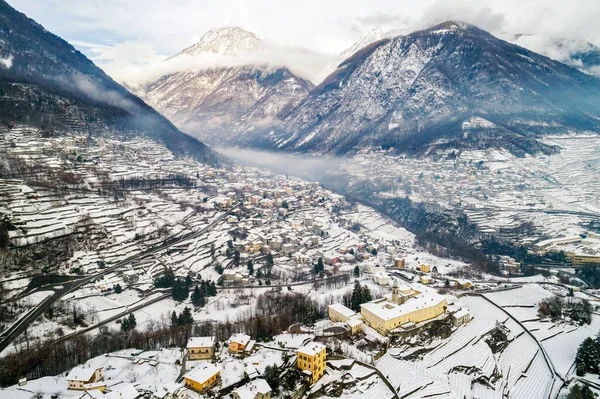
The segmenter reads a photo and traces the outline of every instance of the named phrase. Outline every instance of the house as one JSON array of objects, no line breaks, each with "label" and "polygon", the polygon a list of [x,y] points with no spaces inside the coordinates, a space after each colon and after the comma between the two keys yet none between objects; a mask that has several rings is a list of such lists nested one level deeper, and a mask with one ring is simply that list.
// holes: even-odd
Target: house
[{"label": "house", "polygon": [[432,281],[431,277],[427,276],[428,275],[423,275],[422,277],[421,275],[419,281],[423,284],[430,284]]},{"label": "house", "polygon": [[346,324],[349,328],[352,336],[363,330],[363,322],[360,315],[355,315],[355,316],[346,321]]},{"label": "house", "polygon": [[106,382],[102,381],[97,381],[99,382],[93,382],[88,384],[84,384],[84,390],[87,391],[97,390],[101,392],[105,392],[106,388]]},{"label": "house", "polygon": [[186,398],[183,385],[172,381],[158,387],[152,396],[152,399],[182,399]]},{"label": "house", "polygon": [[345,306],[340,303],[335,303],[328,306],[328,313],[330,321],[339,322],[346,322],[357,313]]},{"label": "house", "polygon": [[373,274],[373,280],[379,285],[388,287],[390,283],[390,278],[388,274],[384,271],[378,271]]},{"label": "house", "polygon": [[214,353],[214,349],[216,341],[216,337],[212,336],[206,337],[191,337],[187,343],[188,357],[191,360],[204,360],[211,359]]},{"label": "house", "polygon": [[93,383],[101,380],[103,376],[102,372],[102,368],[78,367],[74,367],[71,371],[67,376],[66,379],[69,383],[69,389],[80,390],[85,390],[84,385]]},{"label": "house", "polygon": [[405,268],[405,259],[403,258],[397,257],[395,258],[394,259],[394,267],[399,268]]},{"label": "house", "polygon": [[431,266],[428,264],[422,264],[419,266],[419,270],[424,273],[430,273],[431,269]]},{"label": "house", "polygon": [[470,280],[464,279],[456,279],[455,281],[457,286],[463,289],[471,289],[473,286],[472,282]]},{"label": "house", "polygon": [[311,383],[312,384],[316,383],[323,374],[325,369],[326,357],[326,347],[321,344],[313,342],[298,349],[297,358],[297,363],[299,368],[309,374]]},{"label": "house", "polygon": [[203,391],[215,384],[220,376],[221,369],[218,367],[208,362],[203,362],[184,375],[184,382],[186,387],[199,392]]},{"label": "house", "polygon": [[231,336],[229,343],[229,351],[232,353],[243,353],[249,345],[251,337],[245,334],[239,333]]},{"label": "house", "polygon": [[128,384],[119,387],[118,389],[113,386],[111,387],[112,391],[104,396],[105,399],[122,399],[126,398],[131,399],[135,399],[141,396],[140,392],[135,388],[133,384]]},{"label": "house", "polygon": [[259,378],[233,391],[232,395],[234,399],[271,399],[271,388],[265,379]]},{"label": "house", "polygon": [[469,311],[468,310],[463,308],[453,314],[452,315],[452,320],[455,326],[459,326],[467,323],[471,320],[471,316]]}]

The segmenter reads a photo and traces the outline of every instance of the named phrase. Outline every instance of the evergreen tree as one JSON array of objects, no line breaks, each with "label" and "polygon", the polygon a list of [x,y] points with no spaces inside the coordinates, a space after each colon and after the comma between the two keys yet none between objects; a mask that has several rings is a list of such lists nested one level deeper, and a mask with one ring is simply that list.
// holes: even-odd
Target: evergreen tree
[{"label": "evergreen tree", "polygon": [[273,257],[271,253],[268,253],[266,256],[266,263],[267,267],[273,267],[274,265],[274,261]]},{"label": "evergreen tree", "polygon": [[122,292],[122,288],[120,284],[118,282],[113,288],[115,293],[118,294],[120,294]]},{"label": "evergreen tree", "polygon": [[[368,302],[372,300],[372,295],[367,285],[363,285],[361,289],[361,304],[364,303]],[[360,308],[359,306],[359,310],[360,312]]]},{"label": "evergreen tree", "polygon": [[174,328],[178,326],[178,319],[177,315],[175,311],[173,311],[171,317],[171,328]]},{"label": "evergreen tree", "polygon": [[125,332],[126,331],[129,329],[128,324],[128,320],[127,318],[123,318],[121,321],[121,330]]},{"label": "evergreen tree", "polygon": [[266,366],[263,376],[271,388],[274,395],[277,395],[279,391],[279,381],[280,377],[279,374],[279,370],[275,364],[271,366]]},{"label": "evergreen tree", "polygon": [[205,298],[203,294],[197,285],[196,286],[192,294],[191,299],[192,304],[196,307],[203,307],[205,304]]},{"label": "evergreen tree", "polygon": [[353,273],[355,278],[358,278],[360,275],[360,270],[358,266],[359,265],[355,266]]},{"label": "evergreen tree", "polygon": [[194,322],[193,316],[192,315],[191,310],[189,307],[185,307],[181,314],[180,314],[178,318],[177,325],[181,327],[186,326],[192,325]]},{"label": "evergreen tree", "polygon": [[172,289],[172,298],[177,301],[181,302],[187,299],[189,294],[189,289],[185,282],[180,279],[176,279]]},{"label": "evergreen tree", "polygon": [[235,249],[234,254],[233,262],[236,267],[239,266],[240,262],[240,252],[236,250]]},{"label": "evergreen tree", "polygon": [[137,324],[135,317],[133,313],[130,313],[128,319],[128,329],[132,329],[136,328]]},{"label": "evergreen tree", "polygon": [[211,281],[210,283],[209,296],[216,296],[217,294],[217,289],[214,281]]},{"label": "evergreen tree", "polygon": [[316,265],[314,267],[314,273],[317,274],[323,273],[325,269],[324,264],[322,258],[319,258]]},{"label": "evergreen tree", "polygon": [[597,342],[591,338],[586,338],[581,344],[577,351],[576,358],[576,364],[577,366],[576,371],[578,376],[582,376],[586,373],[599,373],[600,357],[600,348]]},{"label": "evergreen tree", "polygon": [[156,288],[168,288],[173,286],[175,280],[175,276],[173,271],[171,270],[167,270],[165,274],[157,279],[154,284]]},{"label": "evergreen tree", "polygon": [[362,295],[362,291],[360,283],[356,279],[355,284],[350,299],[350,308],[356,312],[359,312],[360,310],[361,299]]},{"label": "evergreen tree", "polygon": [[583,386],[583,389],[579,384],[575,384],[571,389],[569,393],[566,398],[567,399],[594,399],[597,397],[590,388],[586,385]]},{"label": "evergreen tree", "polygon": [[254,273],[254,268],[252,260],[249,260],[247,265],[248,267],[248,271],[249,275],[253,275]]}]

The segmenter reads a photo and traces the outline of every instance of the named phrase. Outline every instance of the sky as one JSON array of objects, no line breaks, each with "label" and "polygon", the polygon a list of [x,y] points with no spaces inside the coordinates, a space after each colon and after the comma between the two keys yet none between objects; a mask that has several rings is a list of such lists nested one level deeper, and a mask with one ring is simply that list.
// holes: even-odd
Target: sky
[{"label": "sky", "polygon": [[299,1],[263,0],[8,0],[9,4],[38,22],[76,47],[119,82],[138,84],[155,77],[163,60],[198,41],[209,29],[221,26],[236,25],[255,33],[278,50],[266,54],[281,63],[298,64],[293,66],[300,74],[316,83],[341,61],[339,54],[372,29],[420,29],[451,19],[472,23],[497,35],[506,34],[532,34],[518,43],[540,53],[547,49],[550,37],[584,40],[600,46],[600,0],[307,0]]}]

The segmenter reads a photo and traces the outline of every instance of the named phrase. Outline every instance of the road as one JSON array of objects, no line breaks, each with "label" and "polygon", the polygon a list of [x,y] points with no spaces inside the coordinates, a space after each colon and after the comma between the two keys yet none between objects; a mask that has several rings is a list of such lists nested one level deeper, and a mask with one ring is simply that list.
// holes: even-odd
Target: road
[{"label": "road", "polygon": [[84,285],[96,279],[134,262],[161,251],[187,240],[195,238],[211,230],[228,215],[230,211],[242,205],[243,201],[239,201],[224,213],[216,218],[207,226],[197,231],[175,238],[168,240],[161,244],[136,254],[116,263],[112,266],[108,267],[93,275],[85,276],[80,279],[61,284],[62,288],[54,290],[54,294],[48,297],[26,313],[8,329],[0,335],[0,353],[35,320],[46,311],[48,310],[53,303],[68,294],[80,288]]}]

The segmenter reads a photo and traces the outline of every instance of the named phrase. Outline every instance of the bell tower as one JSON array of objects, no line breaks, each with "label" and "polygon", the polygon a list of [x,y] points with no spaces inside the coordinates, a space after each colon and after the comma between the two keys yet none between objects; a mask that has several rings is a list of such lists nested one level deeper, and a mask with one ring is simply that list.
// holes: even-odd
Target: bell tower
[{"label": "bell tower", "polygon": [[394,280],[394,282],[392,290],[392,302],[396,304],[399,304],[400,302],[400,296],[398,282],[397,280]]}]

